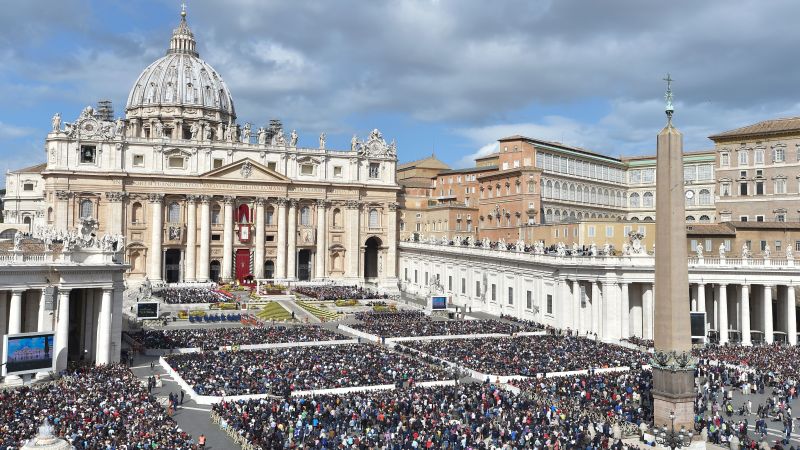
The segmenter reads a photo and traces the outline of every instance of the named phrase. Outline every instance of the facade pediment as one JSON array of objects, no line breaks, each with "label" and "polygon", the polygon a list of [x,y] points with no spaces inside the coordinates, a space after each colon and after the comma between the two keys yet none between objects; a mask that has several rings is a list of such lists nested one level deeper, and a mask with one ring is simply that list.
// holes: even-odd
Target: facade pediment
[{"label": "facade pediment", "polygon": [[201,179],[235,180],[248,181],[290,182],[290,179],[275,171],[271,170],[263,165],[249,159],[244,159],[213,170],[201,175]]}]

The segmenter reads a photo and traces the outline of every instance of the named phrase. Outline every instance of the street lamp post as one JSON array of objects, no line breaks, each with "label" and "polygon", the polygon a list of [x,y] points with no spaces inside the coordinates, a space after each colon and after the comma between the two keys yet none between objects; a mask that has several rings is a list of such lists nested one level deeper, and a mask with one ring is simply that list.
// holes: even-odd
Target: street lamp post
[{"label": "street lamp post", "polygon": [[688,447],[691,443],[694,434],[691,430],[687,432],[683,425],[677,433],[674,426],[675,414],[672,410],[669,415],[671,422],[671,429],[667,431],[667,427],[663,426],[656,436],[657,437],[656,442],[673,450],[683,447]]}]

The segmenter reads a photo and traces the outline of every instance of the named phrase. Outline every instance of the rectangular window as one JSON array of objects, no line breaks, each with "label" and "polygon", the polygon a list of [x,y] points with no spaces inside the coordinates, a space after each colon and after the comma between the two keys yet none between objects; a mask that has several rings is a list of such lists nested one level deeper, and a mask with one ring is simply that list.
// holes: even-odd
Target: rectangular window
[{"label": "rectangular window", "polygon": [[404,268],[404,278],[406,281],[410,281],[409,278],[408,272],[408,268]]},{"label": "rectangular window", "polygon": [[729,167],[730,165],[730,158],[729,153],[721,153],[721,166],[724,167]]},{"label": "rectangular window", "polygon": [[696,166],[684,166],[684,181],[694,181],[696,177]]},{"label": "rectangular window", "polygon": [[463,278],[461,280],[461,294],[464,295],[466,294],[466,280],[467,279]]},{"label": "rectangular window", "polygon": [[613,237],[614,236],[614,232],[613,226],[606,226],[606,237],[609,238]]},{"label": "rectangular window", "polygon": [[740,184],[740,196],[747,196],[748,194],[748,184],[745,182],[741,183]]},{"label": "rectangular window", "polygon": [[795,249],[796,251],[800,251],[800,240],[797,240],[795,244]]},{"label": "rectangular window", "polygon": [[762,215],[756,215],[756,222],[764,222],[764,216]]},{"label": "rectangular window", "polygon": [[496,293],[497,295],[496,288],[496,284],[492,284],[491,287],[491,299],[492,301],[496,301]]},{"label": "rectangular window", "polygon": [[697,175],[698,180],[709,180],[713,178],[713,166],[708,164],[698,166],[698,177]]},{"label": "rectangular window", "polygon": [[761,181],[757,181],[756,184],[756,195],[764,195],[764,183]]},{"label": "rectangular window", "polygon": [[23,191],[33,191],[34,187],[35,186],[31,183],[24,183],[23,186]]},{"label": "rectangular window", "polygon": [[546,313],[549,314],[553,314],[553,298],[552,294],[548,294],[546,300]]},{"label": "rectangular window", "polygon": [[513,305],[513,298],[514,292],[512,287],[509,287],[508,290],[508,305]]},{"label": "rectangular window", "polygon": [[726,251],[729,252],[731,251],[731,242],[729,239],[725,239],[723,242],[724,246]]},{"label": "rectangular window", "polygon": [[448,291],[452,292],[452,276],[448,276]]},{"label": "rectangular window", "polygon": [[380,173],[380,163],[370,163],[369,168],[369,178],[375,179],[379,177]]},{"label": "rectangular window", "polygon": [[730,183],[722,183],[721,186],[722,196],[726,197],[732,195],[730,194],[731,190],[730,187],[731,189]]},{"label": "rectangular window", "polygon": [[221,235],[219,234],[212,234],[211,239],[213,241],[220,241],[221,239]]},{"label": "rectangular window", "polygon": [[268,162],[267,163],[267,167],[269,170],[276,171],[277,167],[277,163],[272,161]]},{"label": "rectangular window", "polygon": [[481,294],[480,289],[480,281],[476,281],[475,284],[475,295],[476,297],[480,297]]},{"label": "rectangular window", "polygon": [[632,227],[628,225],[626,226],[624,226],[623,237],[628,236],[632,229]]},{"label": "rectangular window", "polygon": [[219,168],[223,166],[223,159],[221,158],[214,158],[213,161],[212,168],[214,169]]},{"label": "rectangular window", "polygon": [[428,272],[425,272],[424,275],[424,281],[425,285],[428,285],[429,283]]},{"label": "rectangular window", "polygon": [[748,163],[748,156],[747,151],[739,151],[738,154],[738,161],[740,166],[746,166]]},{"label": "rectangular window", "polygon": [[531,308],[532,310],[532,291],[528,290],[527,292],[526,290],[526,308],[530,310]]},{"label": "rectangular window", "polygon": [[140,154],[134,154],[133,157],[132,161],[132,165],[135,167],[144,167],[144,155]]},{"label": "rectangular window", "polygon": [[414,282],[415,284],[418,283],[418,271],[416,270],[414,270]]},{"label": "rectangular window", "polygon": [[302,164],[300,167],[300,171],[301,175],[305,175],[308,176],[313,175],[314,171],[314,166],[310,164]]},{"label": "rectangular window", "polygon": [[710,239],[706,239],[705,242],[705,247],[706,251],[711,251],[712,249],[712,240]]},{"label": "rectangular window", "polygon": [[340,166],[334,166],[333,169],[333,176],[336,178],[341,178],[342,176],[342,167]]},{"label": "rectangular window", "polygon": [[785,214],[779,213],[780,214],[776,214],[776,221],[779,222],[785,222]]},{"label": "rectangular window", "polygon": [[748,216],[746,215],[742,215],[744,216],[740,216],[739,220],[743,222],[747,222],[748,220]]},{"label": "rectangular window", "polygon": [[691,251],[696,251],[697,247],[697,240],[693,239],[691,240],[690,241],[690,247]]},{"label": "rectangular window", "polygon": [[760,243],[760,249],[762,252],[766,249],[767,241],[765,240],[761,240]]},{"label": "rectangular window", "polygon": [[595,237],[595,226],[593,225],[589,225],[588,228],[587,233],[588,237],[592,238]]},{"label": "rectangular window", "polygon": [[785,194],[786,192],[786,180],[784,179],[778,179],[776,180],[775,181],[775,194]]},{"label": "rectangular window", "polygon": [[764,150],[762,149],[757,149],[755,152],[755,164],[764,164]]},{"label": "rectangular window", "polygon": [[275,236],[273,235],[267,235],[266,237],[266,241],[269,242],[274,242],[275,240]]},{"label": "rectangular window", "polygon": [[782,249],[782,241],[778,240],[776,240],[775,243],[775,250],[776,252],[780,252]]},{"label": "rectangular window", "polygon": [[775,148],[773,158],[776,163],[785,161],[785,150],[782,148]]},{"label": "rectangular window", "polygon": [[92,145],[81,145],[80,150],[80,163],[95,163],[96,159],[96,146]]},{"label": "rectangular window", "polygon": [[168,168],[173,169],[182,169],[184,168],[185,158],[181,156],[172,156],[168,158]]}]

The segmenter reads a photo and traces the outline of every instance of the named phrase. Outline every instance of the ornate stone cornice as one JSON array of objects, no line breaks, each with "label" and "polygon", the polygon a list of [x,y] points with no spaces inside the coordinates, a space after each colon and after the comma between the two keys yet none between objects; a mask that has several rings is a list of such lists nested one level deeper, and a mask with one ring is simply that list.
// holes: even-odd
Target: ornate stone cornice
[{"label": "ornate stone cornice", "polygon": [[211,200],[212,196],[208,195],[199,195],[198,198],[200,202],[204,204],[208,204]]},{"label": "ornate stone cornice", "polygon": [[115,192],[106,192],[105,195],[106,199],[110,202],[120,202],[127,198],[128,196],[127,192],[122,192],[119,191]]},{"label": "ornate stone cornice", "polygon": [[73,193],[69,191],[59,190],[55,191],[55,193],[58,200],[67,200],[73,196]]},{"label": "ornate stone cornice", "polygon": [[163,202],[165,195],[166,194],[156,193],[149,193],[151,194],[147,194],[148,201],[152,203],[159,203]]},{"label": "ornate stone cornice", "polygon": [[195,203],[198,199],[199,196],[198,196],[194,194],[188,194],[185,196],[187,203]]},{"label": "ornate stone cornice", "polygon": [[288,206],[291,208],[296,208],[298,204],[298,200],[296,199],[287,199]]},{"label": "ornate stone cornice", "polygon": [[357,200],[346,200],[345,203],[345,207],[348,209],[359,209],[361,205],[361,202]]},{"label": "ornate stone cornice", "polygon": [[330,201],[329,201],[326,199],[317,199],[316,202],[317,207],[320,208],[327,208],[329,205],[330,207]]},{"label": "ornate stone cornice", "polygon": [[231,204],[234,202],[235,198],[235,197],[227,195],[226,195],[222,197],[224,203],[227,204]]},{"label": "ornate stone cornice", "polygon": [[398,209],[399,205],[397,202],[390,202],[389,201],[388,206],[389,211],[395,211]]},{"label": "ornate stone cornice", "polygon": [[288,201],[286,198],[280,197],[276,199],[275,202],[279,207],[285,207],[288,202]]},{"label": "ornate stone cornice", "polygon": [[258,206],[264,206],[265,202],[266,204],[267,199],[262,197],[256,197],[255,200],[255,205]]}]

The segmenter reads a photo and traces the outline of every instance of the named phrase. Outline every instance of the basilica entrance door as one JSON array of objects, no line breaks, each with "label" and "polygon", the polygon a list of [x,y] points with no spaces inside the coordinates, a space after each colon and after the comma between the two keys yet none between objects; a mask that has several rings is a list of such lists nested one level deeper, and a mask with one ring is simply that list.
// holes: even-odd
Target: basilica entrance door
[{"label": "basilica entrance door", "polygon": [[177,283],[181,281],[181,249],[169,249],[165,251],[164,271],[165,281],[168,283]]},{"label": "basilica entrance door", "polygon": [[303,249],[298,252],[298,267],[297,276],[298,280],[303,281],[310,280],[311,276],[311,253],[308,249]]},{"label": "basilica entrance door", "polygon": [[250,249],[236,249],[235,266],[235,275],[236,279],[242,282],[244,278],[251,274],[250,265]]}]

